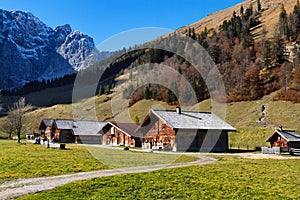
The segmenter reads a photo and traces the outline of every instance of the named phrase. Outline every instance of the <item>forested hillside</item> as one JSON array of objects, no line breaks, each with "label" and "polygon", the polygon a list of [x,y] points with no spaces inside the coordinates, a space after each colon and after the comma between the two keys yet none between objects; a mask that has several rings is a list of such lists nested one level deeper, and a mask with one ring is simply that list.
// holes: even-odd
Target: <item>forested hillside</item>
[{"label": "forested hillside", "polygon": [[[186,27],[150,42],[159,44],[163,46],[176,45],[176,48],[186,50],[188,45],[185,41],[177,40],[176,35],[179,31],[185,34],[202,45],[211,57],[220,71],[226,90],[227,102],[258,99],[274,91],[278,91],[273,100],[287,100],[300,103],[300,75],[299,60],[300,26],[300,5],[299,0],[295,1],[293,9],[287,8],[293,12],[287,13],[284,3],[280,5],[280,11],[276,17],[276,29],[266,29],[266,13],[271,11],[258,0],[253,4],[241,5],[238,11],[233,11],[230,18],[226,19],[215,28],[202,27],[202,31],[196,31],[194,27]],[[130,74],[130,79],[123,92],[123,98],[130,99],[130,106],[142,99],[149,99],[162,100],[172,104],[178,104],[178,97],[182,103],[190,103],[189,91],[184,91],[178,96],[174,94],[178,89],[174,83],[174,77],[170,77],[166,81],[170,87],[165,87],[158,84],[145,84],[136,78],[143,76],[146,70],[144,64],[157,63],[172,67],[190,83],[197,96],[198,101],[209,98],[208,89],[200,74],[191,63],[174,53],[141,45],[137,48],[131,48],[117,52],[113,56],[90,67],[78,73],[82,84],[92,84],[99,81],[96,95],[108,94],[114,86],[116,77],[125,72]]]},{"label": "forested hillside", "polygon": [[[199,34],[195,32],[194,28],[188,28],[183,31],[186,35],[199,42],[209,53],[213,59],[221,73],[226,88],[227,96],[227,101],[232,101],[255,100],[274,91],[280,90],[274,99],[281,99],[299,102],[300,98],[299,92],[300,84],[299,54],[300,24],[300,6],[299,1],[295,1],[295,5],[292,13],[287,13],[283,3],[281,7],[277,21],[277,29],[275,29],[272,38],[266,36],[267,32],[261,23],[263,14],[266,10],[261,5],[260,1],[257,0],[255,5],[245,8],[241,5],[239,12],[234,11],[230,20],[224,20],[219,27],[212,29],[205,28]],[[197,94],[198,100],[202,100],[209,97],[208,91],[200,75],[189,63],[177,55],[157,49],[140,52],[138,59],[133,62],[129,68],[131,72],[136,71],[142,73],[143,69],[136,67],[146,63],[161,63],[168,66],[172,66],[190,82]],[[170,90],[154,84],[148,85],[140,88],[131,96],[133,86],[129,84],[128,88],[124,90],[124,97],[131,98],[131,102],[133,103],[141,99],[147,99],[151,98],[159,100],[164,100],[170,103],[176,103],[177,99]],[[160,43],[168,43],[172,38],[173,33],[166,37],[160,38]],[[178,48],[182,47],[184,49],[187,44],[182,44],[178,41]],[[257,29],[263,30],[258,32]]]}]

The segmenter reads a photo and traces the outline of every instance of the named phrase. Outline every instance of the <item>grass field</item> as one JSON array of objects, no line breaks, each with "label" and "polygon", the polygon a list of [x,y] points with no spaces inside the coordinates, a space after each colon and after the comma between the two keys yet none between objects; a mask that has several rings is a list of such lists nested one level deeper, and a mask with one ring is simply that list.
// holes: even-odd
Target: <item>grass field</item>
[{"label": "grass field", "polygon": [[85,147],[81,147],[73,145],[67,145],[68,150],[64,150],[47,148],[43,146],[30,143],[17,144],[17,141],[9,140],[0,140],[0,183],[10,180],[21,178],[33,177],[48,176],[58,175],[62,174],[104,169],[108,169],[109,167],[103,164],[93,157],[91,155],[86,149]]},{"label": "grass field", "polygon": [[228,157],[220,158],[219,162],[213,164],[173,169],[167,169],[149,173],[124,175],[81,181],[62,186],[52,190],[26,196],[20,199],[300,199],[299,191],[300,173],[299,169],[300,165],[299,160],[256,160],[241,158]]},{"label": "grass field", "polygon": [[149,153],[130,151],[125,151],[121,149],[111,149],[101,148],[101,152],[98,147],[88,147],[88,149],[92,156],[99,160],[102,163],[113,168],[127,167],[144,166],[159,164],[173,163],[180,162],[192,162],[197,160],[197,157],[193,156],[189,156],[180,154],[167,154]]},{"label": "grass field", "polygon": [[189,162],[197,160],[196,157],[176,155],[168,155],[125,151],[118,149],[91,147],[87,147],[69,144],[66,145],[67,150],[54,149],[30,143],[17,144],[17,142],[12,140],[0,140],[0,183],[10,180],[21,178],[47,176],[51,176],[86,171],[98,170],[112,168],[128,167],[158,164],[164,164],[176,162]]}]

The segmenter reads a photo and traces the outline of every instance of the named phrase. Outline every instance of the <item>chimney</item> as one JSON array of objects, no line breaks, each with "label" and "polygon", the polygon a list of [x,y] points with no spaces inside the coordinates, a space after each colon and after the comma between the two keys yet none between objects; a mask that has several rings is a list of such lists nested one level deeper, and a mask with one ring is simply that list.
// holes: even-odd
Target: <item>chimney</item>
[{"label": "chimney", "polygon": [[181,108],[180,107],[176,107],[176,112],[177,114],[181,114]]}]

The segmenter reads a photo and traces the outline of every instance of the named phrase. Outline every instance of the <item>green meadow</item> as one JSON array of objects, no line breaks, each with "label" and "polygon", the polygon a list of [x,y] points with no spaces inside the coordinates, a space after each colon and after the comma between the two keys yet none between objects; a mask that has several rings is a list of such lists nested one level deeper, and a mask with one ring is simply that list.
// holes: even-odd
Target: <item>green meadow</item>
[{"label": "green meadow", "polygon": [[300,199],[299,189],[300,175],[300,160],[284,160],[262,159],[258,160],[234,157],[219,158],[219,162],[211,164],[173,169],[167,169],[153,172],[113,176],[114,177],[99,178],[71,183],[57,188],[53,190],[30,195],[20,198],[21,199],[196,199],[194,200],[203,199]]},{"label": "green meadow", "polygon": [[117,149],[93,147],[88,147],[72,144],[66,144],[66,150],[47,148],[44,146],[28,143],[17,144],[17,141],[11,140],[0,140],[0,183],[11,180],[22,178],[49,176],[96,170],[115,168],[140,166],[144,165],[165,164],[177,162],[190,162],[198,159],[195,157],[189,156],[157,154],[127,151],[117,148]]},{"label": "green meadow", "polygon": [[19,144],[14,140],[0,140],[0,183],[10,180],[21,178],[36,177],[45,176],[49,176],[73,173],[78,172],[95,170],[108,169],[109,167],[101,163],[93,157],[91,155],[86,149],[85,147],[66,145],[67,150],[54,149],[50,148],[48,150],[45,146],[37,145],[30,143],[25,143],[25,141],[21,141],[24,143]]}]

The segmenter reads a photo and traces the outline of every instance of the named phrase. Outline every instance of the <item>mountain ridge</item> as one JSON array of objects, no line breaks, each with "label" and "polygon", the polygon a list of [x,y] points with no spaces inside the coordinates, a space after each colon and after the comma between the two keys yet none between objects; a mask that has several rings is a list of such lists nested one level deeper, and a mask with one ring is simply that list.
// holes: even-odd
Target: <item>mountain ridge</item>
[{"label": "mountain ridge", "polygon": [[[178,29],[179,31],[183,31],[188,28],[194,28],[196,33],[200,34],[206,27],[207,29],[216,28],[221,25],[224,20],[228,20],[232,17],[232,13],[235,11],[237,15],[239,15],[241,6],[245,9],[251,6],[252,3],[253,8],[257,9],[257,0],[246,0],[237,4],[225,9],[208,14],[207,16],[189,25],[184,26]],[[261,6],[263,11],[261,17],[263,26],[266,30],[266,37],[270,38],[274,37],[273,33],[276,28],[278,21],[281,5],[282,3],[285,7],[287,13],[292,13],[294,7],[297,1],[295,0],[260,0]]]},{"label": "mountain ridge", "polygon": [[94,41],[91,37],[71,28],[69,24],[59,26],[54,29],[48,26],[30,12],[14,10],[15,11],[7,11],[0,8],[0,66],[2,73],[0,80],[0,88],[5,89],[11,89],[21,87],[26,83],[36,80],[48,80],[62,77],[65,75],[74,73],[81,70],[98,61],[110,55],[106,52],[100,53],[95,47]]}]

